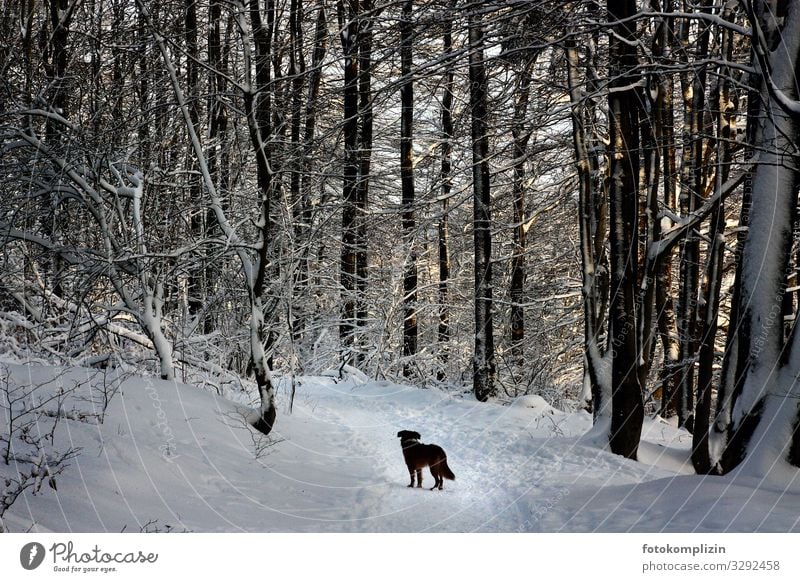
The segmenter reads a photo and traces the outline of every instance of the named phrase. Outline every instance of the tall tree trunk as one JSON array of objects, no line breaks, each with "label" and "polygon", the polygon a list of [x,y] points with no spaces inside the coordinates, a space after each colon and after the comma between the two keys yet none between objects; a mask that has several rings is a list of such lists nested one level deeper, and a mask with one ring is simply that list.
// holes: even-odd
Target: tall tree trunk
[{"label": "tall tree trunk", "polygon": [[[401,59],[401,113],[400,166],[403,210],[402,219],[405,259],[403,282],[403,357],[408,358],[416,354],[418,338],[417,305],[417,260],[414,239],[416,226],[414,209],[415,201],[413,166],[413,81],[412,70],[413,60],[412,39],[413,31],[412,14],[413,4],[412,0],[404,0],[400,25]],[[415,367],[408,362],[404,366],[404,376],[409,377]]]},{"label": "tall tree trunk", "polygon": [[[664,361],[661,377],[661,414],[666,417],[677,415],[680,380],[680,344],[677,328],[674,299],[672,292],[672,279],[674,250],[670,248],[660,259],[657,270],[656,297],[656,305],[658,332],[662,344]],[[674,75],[668,72],[662,74],[655,114],[660,116],[657,126],[661,147],[663,186],[663,203],[666,209],[675,211],[677,207],[677,171],[673,97],[674,87]],[[676,46],[677,40],[674,29],[674,16],[665,16],[660,23],[653,51],[655,55],[669,60],[673,51],[681,48]],[[674,8],[673,0],[665,0],[663,7],[664,13],[671,14]]]},{"label": "tall tree trunk", "polygon": [[512,355],[517,366],[521,368],[525,365],[524,352],[525,327],[524,293],[526,277],[525,255],[526,251],[525,178],[525,168],[527,148],[530,134],[525,128],[530,91],[531,73],[530,69],[534,61],[522,64],[522,70],[518,70],[515,91],[514,118],[512,132],[514,161],[513,166],[513,253],[511,261],[510,305],[511,343]]},{"label": "tall tree trunk", "polygon": [[[271,146],[273,130],[272,120],[273,110],[271,65],[270,58],[272,54],[272,30],[275,20],[275,0],[266,0],[266,23],[262,18],[259,0],[250,0],[250,16],[255,48],[255,59],[256,87],[245,94],[244,99],[250,137],[256,160],[256,174],[261,202],[259,225],[261,242],[258,246],[258,258],[254,288],[256,298],[261,306],[262,314],[259,332],[263,343],[268,365],[271,369],[272,349],[275,341],[274,322],[277,312],[277,299],[273,286],[278,280],[277,265],[278,261],[274,260],[275,237],[277,232],[272,209],[273,202],[275,173],[272,166],[272,153]],[[260,364],[254,360],[253,364],[258,378]]]},{"label": "tall tree trunk", "polygon": [[473,391],[478,401],[485,401],[496,394],[495,381],[496,370],[492,315],[493,307],[492,297],[491,228],[491,206],[487,109],[487,82],[484,57],[483,25],[479,13],[470,10],[468,18],[469,38],[469,62],[473,192],[474,270],[475,338],[473,364]]},{"label": "tall tree trunk", "polygon": [[[301,246],[296,284],[300,297],[306,295],[309,287],[312,215],[312,194],[313,182],[311,175],[319,95],[322,75],[321,68],[326,53],[327,29],[327,18],[324,0],[320,0],[317,13],[311,68],[308,74],[308,86],[305,104],[301,171],[300,175],[301,203],[298,231],[302,231],[301,240],[305,243]],[[308,313],[301,311],[297,325],[298,333],[302,333]]]},{"label": "tall tree trunk", "polygon": [[[741,337],[743,312],[742,299],[743,264],[742,259],[749,229],[751,211],[753,196],[753,182],[754,170],[751,164],[746,171],[744,180],[735,254],[736,262],[726,344],[717,392],[715,417],[709,437],[714,453],[711,460],[714,473],[726,473],[732,468],[730,456],[725,454],[732,418],[732,407],[742,390],[746,369],[746,360],[739,357],[740,347],[744,345]],[[760,135],[759,120],[763,111],[760,99],[760,90],[763,79],[757,68],[749,74],[748,86],[745,160],[749,165],[756,160],[758,135]],[[751,61],[756,62],[754,47],[751,53]]]},{"label": "tall tree trunk", "polygon": [[255,87],[244,94],[245,113],[247,117],[250,137],[256,160],[256,173],[260,196],[259,243],[257,247],[258,252],[250,294],[250,342],[251,360],[262,403],[262,415],[255,428],[266,434],[271,431],[275,416],[274,388],[271,379],[271,350],[274,339],[271,325],[277,310],[271,288],[277,278],[272,262],[275,231],[272,214],[273,182],[274,172],[272,166],[270,144],[272,132],[272,108],[270,59],[272,44],[271,26],[274,22],[274,1],[267,0],[267,24],[263,21],[258,0],[250,0],[250,20],[255,48]]},{"label": "tall tree trunk", "polygon": [[[449,248],[449,201],[452,185],[451,163],[454,134],[453,119],[454,76],[453,67],[446,66],[444,93],[442,98],[441,115],[442,134],[441,139],[442,144],[440,177],[441,183],[441,215],[438,226],[438,256],[439,276],[438,293],[439,311],[437,337],[439,344],[439,354],[441,365],[437,373],[438,380],[443,381],[446,377],[446,365],[448,360],[447,345],[450,339],[449,306],[450,253]],[[443,48],[445,62],[449,64],[452,57],[452,17],[448,16],[444,23]]]},{"label": "tall tree trunk", "polygon": [[[288,324],[293,340],[301,339],[305,319],[301,315],[305,308],[305,274],[302,269],[303,241],[309,234],[303,222],[304,209],[301,182],[304,162],[301,140],[301,133],[304,117],[302,103],[306,69],[303,49],[302,0],[291,0],[289,19],[289,64],[288,75],[291,81],[290,114],[290,193],[293,227],[292,262],[294,266],[292,274],[293,292],[289,302]],[[297,285],[302,278],[302,283]]]},{"label": "tall tree trunk", "polygon": [[342,239],[340,278],[342,290],[342,319],[340,327],[340,335],[344,350],[343,360],[350,363],[353,359],[354,339],[357,330],[356,309],[357,293],[356,260],[357,201],[359,164],[358,139],[358,68],[359,0],[347,0],[347,11],[340,1],[339,11],[345,21],[342,30],[341,39],[344,56],[344,97],[343,101],[344,119],[343,129],[345,154],[343,178]]},{"label": "tall tree trunk", "polygon": [[[223,45],[222,24],[222,0],[212,0],[209,6],[209,28],[207,48],[209,68],[208,75],[208,101],[207,105],[209,146],[206,154],[210,176],[216,187],[223,193],[228,189],[229,178],[228,133],[228,113],[224,99],[227,89],[227,54],[229,47]],[[206,296],[213,295],[219,278],[217,265],[212,261],[207,261],[203,276]],[[205,231],[208,236],[216,236],[220,235],[215,213],[209,208],[205,210]],[[217,328],[219,322],[213,313],[206,313],[203,320],[203,333],[210,333]]]},{"label": "tall tree trunk", "polygon": [[[200,56],[198,48],[197,19],[197,0],[185,0],[184,9],[184,38],[186,49],[186,82],[189,113],[196,132],[200,132],[200,94],[198,63]],[[188,206],[191,210],[189,222],[192,235],[197,241],[205,237],[204,214],[200,208],[191,208],[201,197],[201,181],[198,175],[192,149],[187,147],[185,160],[188,184]],[[188,273],[186,305],[187,315],[192,318],[202,315],[205,298],[204,268],[199,264]]]},{"label": "tall tree trunk", "polygon": [[[700,238],[695,229],[690,229],[682,246],[681,263],[679,326],[679,337],[681,344],[681,380],[678,404],[678,423],[692,432],[694,421],[695,369],[698,349],[699,307],[698,302],[700,290],[699,265],[700,261]],[[692,72],[684,72],[681,77],[684,105],[684,145],[681,175],[681,213],[685,216],[692,214],[699,206],[704,189],[704,161],[706,128],[704,123],[706,80],[706,66],[699,66]],[[695,44],[697,55],[706,55],[709,43],[710,24],[699,20],[700,31]],[[691,20],[684,18],[681,36],[684,50],[689,49]],[[709,7],[707,2],[702,9],[708,13]]]},{"label": "tall tree trunk", "polygon": [[[356,260],[356,326],[362,329],[367,325],[368,316],[366,295],[368,284],[368,250],[367,219],[371,174],[371,165],[373,142],[373,114],[371,81],[373,25],[374,17],[371,13],[373,9],[373,0],[362,0],[361,10],[364,15],[361,19],[359,26],[358,53],[359,65],[358,78],[359,106],[359,169],[357,195]],[[358,366],[363,358],[362,350],[357,350],[354,362]]]},{"label": "tall tree trunk", "polygon": [[[68,82],[67,69],[69,61],[69,29],[76,4],[66,0],[48,0],[50,11],[50,20],[51,30],[46,48],[50,58],[45,60],[46,73],[49,86],[49,105],[52,111],[64,118],[68,118]],[[61,212],[61,195],[56,191],[47,201],[50,207],[44,211],[48,219],[46,229],[51,235],[52,240],[60,242],[61,236],[62,222],[60,218]],[[60,298],[63,294],[63,263],[59,253],[51,255],[50,263],[45,267],[53,294]],[[62,144],[61,123],[47,118],[45,131],[46,142],[51,150],[58,151]]]},{"label": "tall tree trunk", "polygon": [[[698,378],[698,391],[693,438],[692,461],[697,474],[705,474],[712,471],[712,459],[709,447],[713,380],[713,364],[715,360],[715,342],[717,333],[721,287],[724,274],[723,265],[725,242],[724,230],[725,222],[724,204],[721,200],[716,203],[711,215],[709,233],[711,240],[709,244],[704,295],[704,318],[701,324]],[[736,137],[736,116],[738,104],[730,70],[725,67],[719,73],[716,92],[718,106],[716,115],[717,133],[716,148],[717,166],[715,174],[716,189],[719,190],[728,179],[733,158],[732,145]],[[733,63],[733,41],[731,31],[722,29],[721,57],[725,60]],[[726,20],[732,16],[728,8],[722,15]]]},{"label": "tall tree trunk", "polygon": [[610,143],[610,187],[609,194],[611,221],[610,237],[611,259],[611,278],[610,333],[612,351],[612,403],[611,430],[609,441],[612,452],[635,460],[641,434],[644,412],[642,392],[638,371],[640,356],[638,352],[636,298],[638,239],[637,233],[638,215],[639,140],[638,133],[640,103],[637,88],[636,25],[632,18],[637,12],[635,0],[608,0],[607,9],[612,28],[610,43],[609,139]]},{"label": "tall tree trunk", "polygon": [[642,116],[640,124],[642,171],[642,189],[640,219],[641,232],[639,236],[645,240],[644,249],[638,264],[640,271],[637,277],[638,294],[636,303],[637,313],[637,337],[639,357],[638,369],[640,387],[646,388],[655,349],[655,299],[658,292],[658,283],[657,274],[659,270],[660,256],[651,253],[661,239],[661,224],[659,213],[660,171],[660,159],[659,140],[660,128],[656,104],[650,98],[652,86],[641,91],[641,103],[648,99],[648,107]]},{"label": "tall tree trunk", "polygon": [[796,110],[798,106],[797,70],[800,65],[800,4],[782,1],[778,7],[783,22],[776,21],[771,3],[759,1],[753,3],[750,18],[754,31],[756,65],[764,74],[760,88],[763,113],[758,119],[755,146],[757,162],[753,178],[750,220],[742,261],[741,326],[738,351],[739,369],[744,371],[741,391],[734,396],[726,450],[721,463],[726,470],[743,462],[745,472],[763,477],[785,462],[800,465],[797,442],[799,385],[796,380],[800,367],[800,334],[795,331],[785,346],[781,313],[795,221],[798,179],[796,146],[800,139],[800,124]]},{"label": "tall tree trunk", "polygon": [[602,268],[602,259],[599,255],[604,247],[596,244],[596,238],[605,239],[605,233],[598,216],[596,198],[603,197],[596,189],[592,174],[593,169],[587,142],[589,138],[585,121],[585,106],[578,71],[579,65],[577,49],[573,38],[569,36],[566,42],[567,78],[570,97],[574,155],[577,172],[579,193],[578,206],[578,217],[582,272],[582,291],[584,318],[584,350],[585,376],[590,386],[592,408],[595,420],[610,415],[611,393],[607,375],[604,370],[604,352],[600,341],[602,321],[601,308],[603,301],[599,272]]}]

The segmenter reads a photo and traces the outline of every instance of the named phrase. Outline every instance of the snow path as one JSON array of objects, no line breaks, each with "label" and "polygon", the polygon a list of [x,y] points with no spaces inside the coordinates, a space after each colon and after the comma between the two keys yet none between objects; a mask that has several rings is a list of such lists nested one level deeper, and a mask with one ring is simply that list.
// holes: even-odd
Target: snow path
[{"label": "snow path", "polygon": [[[515,498],[503,486],[506,463],[500,451],[506,444],[502,439],[490,447],[473,445],[485,429],[478,427],[470,431],[458,429],[470,427],[470,414],[477,405],[455,401],[437,392],[420,407],[415,389],[378,383],[373,385],[339,389],[335,384],[327,392],[319,395],[320,408],[324,407],[321,417],[338,426],[348,423],[353,434],[350,441],[350,461],[365,462],[372,468],[372,474],[366,477],[356,505],[356,513],[364,523],[352,524],[360,531],[384,531],[388,527],[393,531],[478,531],[499,527],[507,531],[516,529],[521,521]],[[427,469],[423,474],[423,488],[407,488],[408,477],[396,433],[405,428],[416,430],[423,435],[423,442],[435,442],[448,451],[450,465],[457,477],[455,482],[446,482],[444,491],[428,491],[434,482]],[[462,443],[456,437],[466,438]],[[421,519],[425,525],[420,529]]]},{"label": "snow path", "polygon": [[[47,490],[20,499],[4,520],[11,530],[72,531],[455,532],[668,531],[799,531],[800,494],[741,479],[695,477],[687,460],[691,436],[662,422],[648,421],[638,463],[604,452],[588,431],[592,419],[585,413],[568,414],[552,409],[539,397],[523,397],[510,406],[485,404],[439,391],[361,380],[337,381],[329,377],[307,377],[300,379],[293,414],[282,408],[270,440],[253,433],[243,422],[246,407],[192,387],[150,379],[132,378],[112,402],[104,425],[61,420],[55,442],[83,449],[58,481],[58,492]],[[444,491],[428,491],[434,482],[428,470],[423,470],[423,488],[407,488],[408,476],[396,432],[405,429],[418,431],[424,442],[442,445],[457,480],[444,482]],[[52,377],[52,369],[17,366],[14,375],[31,379]],[[87,409],[87,394],[81,394],[66,406]],[[61,381],[87,373],[72,369]],[[281,387],[280,403],[289,401]],[[11,470],[0,466],[0,477]]]}]

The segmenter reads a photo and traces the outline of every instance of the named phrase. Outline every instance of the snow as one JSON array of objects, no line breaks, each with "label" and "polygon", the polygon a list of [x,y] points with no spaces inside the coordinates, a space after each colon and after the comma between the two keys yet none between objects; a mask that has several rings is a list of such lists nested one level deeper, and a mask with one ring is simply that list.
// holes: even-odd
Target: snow
[{"label": "snow", "polygon": [[[59,420],[54,447],[80,447],[81,452],[58,477],[58,488],[20,497],[3,518],[10,531],[61,532],[177,531],[220,532],[581,532],[800,531],[800,483],[775,484],[749,475],[702,477],[694,475],[689,458],[691,435],[658,418],[646,421],[638,463],[604,451],[588,413],[558,411],[538,396],[524,396],[507,405],[481,402],[435,389],[422,389],[367,378],[352,369],[341,380],[337,374],[298,378],[293,413],[286,411],[288,384],[277,377],[279,409],[277,424],[269,439],[251,431],[244,419],[258,403],[257,394],[232,393],[233,400],[171,381],[129,376],[111,402],[103,424],[78,421],[75,413]],[[443,491],[428,491],[434,480],[425,469],[422,489],[407,489],[408,477],[396,433],[403,428],[419,432],[425,442],[444,447],[457,480],[445,482]],[[15,382],[36,385],[58,378],[38,390],[80,384],[64,405],[64,411],[92,411],[90,388],[97,391],[99,375],[90,383],[88,369],[6,364]],[[0,463],[0,476],[11,476],[14,468]],[[44,417],[39,430],[48,430],[53,417]]]}]

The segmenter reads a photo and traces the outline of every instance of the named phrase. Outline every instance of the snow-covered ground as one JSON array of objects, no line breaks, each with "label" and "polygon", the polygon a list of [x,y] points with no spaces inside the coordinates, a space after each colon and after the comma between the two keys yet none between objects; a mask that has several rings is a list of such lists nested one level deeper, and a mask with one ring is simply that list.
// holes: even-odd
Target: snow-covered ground
[{"label": "snow-covered ground", "polygon": [[[754,480],[695,476],[688,460],[691,435],[660,421],[648,421],[638,463],[602,451],[590,434],[590,415],[557,411],[535,396],[523,397],[511,405],[485,404],[439,391],[368,380],[356,374],[343,381],[326,376],[300,378],[292,413],[287,412],[287,386],[280,385],[281,411],[269,441],[253,433],[243,421],[247,406],[190,386],[139,377],[127,379],[111,402],[102,424],[61,417],[54,438],[54,448],[79,447],[81,452],[57,478],[57,492],[47,487],[18,499],[3,518],[9,531],[70,532],[168,531],[285,532],[645,532],[800,531],[800,487],[782,490]],[[396,432],[405,428],[446,449],[456,481],[445,481],[443,492],[407,488],[408,478]],[[52,392],[56,383],[75,390],[61,409],[90,411],[99,398],[90,399],[87,370],[8,365],[14,382],[32,385],[59,378],[40,389]],[[14,476],[14,466],[0,462],[0,477]],[[431,486],[434,480],[425,469],[423,485]],[[40,429],[47,429],[53,417],[44,417]]]}]

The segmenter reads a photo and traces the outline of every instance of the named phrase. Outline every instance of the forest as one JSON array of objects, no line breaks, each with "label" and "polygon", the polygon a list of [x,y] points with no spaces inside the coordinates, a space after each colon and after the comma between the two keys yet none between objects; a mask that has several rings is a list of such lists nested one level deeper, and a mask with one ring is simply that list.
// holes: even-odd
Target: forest
[{"label": "forest", "polygon": [[[223,394],[238,391],[254,395],[257,413],[248,422],[266,436],[292,408],[301,378],[331,369],[501,404],[535,394],[561,410],[588,410],[612,453],[636,460],[645,418],[662,418],[691,435],[691,462],[696,474],[723,475],[739,469],[758,476],[784,466],[793,476],[800,465],[800,335],[795,326],[800,305],[800,3],[787,0],[205,0],[2,0],[0,35],[0,357],[101,370],[121,368]],[[278,394],[275,377],[290,378],[290,391]]]}]

